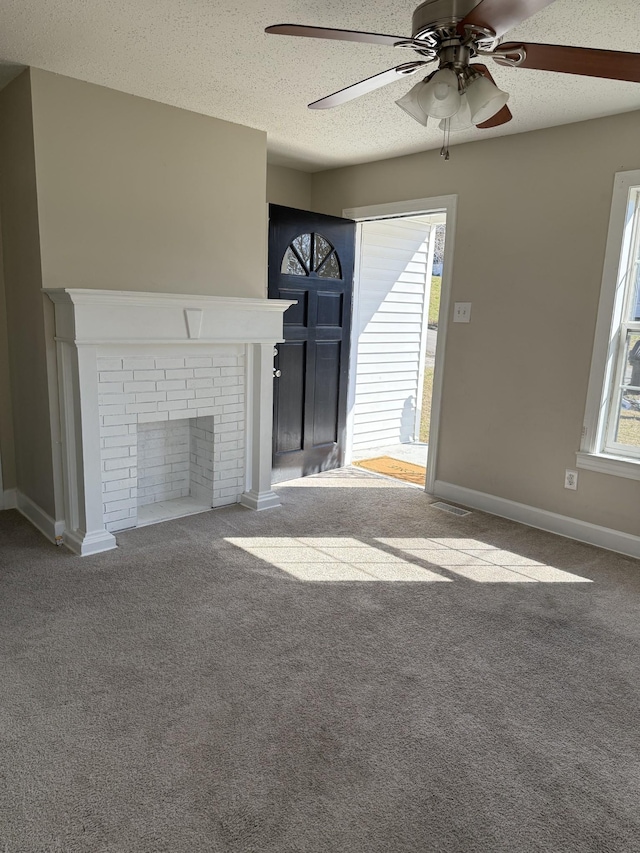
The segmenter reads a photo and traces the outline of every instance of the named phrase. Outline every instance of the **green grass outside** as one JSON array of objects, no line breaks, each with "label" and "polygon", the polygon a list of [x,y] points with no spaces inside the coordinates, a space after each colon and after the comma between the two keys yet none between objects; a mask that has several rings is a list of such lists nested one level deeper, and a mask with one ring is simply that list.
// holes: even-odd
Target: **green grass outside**
[{"label": "green grass outside", "polygon": [[433,389],[434,368],[426,368],[424,374],[423,393],[419,439],[421,442],[428,443],[429,437],[431,409]]},{"label": "green grass outside", "polygon": [[[430,367],[425,369],[424,373],[422,406],[419,439],[422,442],[428,443],[429,437],[431,409],[433,389],[434,368]],[[437,328],[439,315],[441,291],[441,277],[433,275],[432,280],[428,313],[428,322],[429,326]]]},{"label": "green grass outside", "polygon": [[429,307],[428,314],[428,324],[432,326],[435,325],[437,328],[440,307],[441,285],[442,279],[438,276],[433,276],[431,286]]},{"label": "green grass outside", "polygon": [[[635,447],[640,447],[640,412],[632,410],[623,410],[621,413],[618,428],[618,433],[617,440],[622,443]],[[636,398],[629,395],[630,399],[638,399]]]}]

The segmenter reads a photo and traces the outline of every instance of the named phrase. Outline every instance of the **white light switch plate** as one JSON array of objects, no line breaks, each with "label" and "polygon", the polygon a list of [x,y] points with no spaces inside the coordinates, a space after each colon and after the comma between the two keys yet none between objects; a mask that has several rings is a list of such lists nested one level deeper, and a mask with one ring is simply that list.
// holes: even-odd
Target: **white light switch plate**
[{"label": "white light switch plate", "polygon": [[459,302],[454,304],[454,308],[453,323],[469,323],[471,315],[471,302]]}]

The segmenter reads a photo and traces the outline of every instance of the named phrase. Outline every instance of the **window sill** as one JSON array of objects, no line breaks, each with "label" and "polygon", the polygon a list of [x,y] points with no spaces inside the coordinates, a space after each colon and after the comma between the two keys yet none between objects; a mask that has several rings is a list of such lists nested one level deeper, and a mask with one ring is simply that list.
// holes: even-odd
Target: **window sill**
[{"label": "window sill", "polygon": [[623,457],[601,454],[582,452],[576,453],[576,465],[579,468],[634,480],[640,480],[640,459],[636,460]]}]

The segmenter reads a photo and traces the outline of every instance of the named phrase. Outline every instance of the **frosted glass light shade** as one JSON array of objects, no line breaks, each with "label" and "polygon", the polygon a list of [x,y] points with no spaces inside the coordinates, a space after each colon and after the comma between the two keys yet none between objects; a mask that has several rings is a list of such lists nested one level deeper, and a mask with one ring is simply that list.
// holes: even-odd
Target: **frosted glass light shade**
[{"label": "frosted glass light shade", "polygon": [[426,128],[428,121],[428,117],[418,102],[418,96],[420,92],[426,84],[424,80],[421,80],[406,93],[402,98],[398,99],[395,103],[408,114]]},{"label": "frosted glass light shade", "polygon": [[509,94],[501,90],[485,76],[479,76],[467,87],[466,94],[471,114],[471,119],[474,125],[481,124],[489,119],[505,106],[509,99]]},{"label": "frosted glass light shade", "polygon": [[427,115],[440,119],[449,118],[457,112],[460,106],[460,96],[458,88],[458,80],[456,74],[451,69],[445,68],[437,71],[425,85],[418,94],[418,102],[420,106]]},{"label": "frosted glass light shade", "polygon": [[[460,106],[458,112],[449,119],[449,131],[452,133],[463,131],[473,127],[473,123],[471,119],[471,114],[466,94],[460,96]],[[443,119],[439,125],[439,129],[443,131],[447,129],[446,126],[447,119]]]}]

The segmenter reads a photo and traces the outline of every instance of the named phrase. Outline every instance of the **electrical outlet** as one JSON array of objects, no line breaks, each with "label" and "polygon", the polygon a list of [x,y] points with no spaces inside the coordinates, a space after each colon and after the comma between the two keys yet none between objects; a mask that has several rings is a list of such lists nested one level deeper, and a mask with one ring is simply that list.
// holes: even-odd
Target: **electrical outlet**
[{"label": "electrical outlet", "polygon": [[471,307],[471,303],[464,303],[460,302],[454,304],[453,323],[470,323]]},{"label": "electrical outlet", "polygon": [[577,490],[578,480],[578,472],[570,469],[566,469],[565,474],[565,479],[564,488],[572,490]]}]

